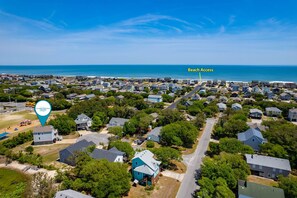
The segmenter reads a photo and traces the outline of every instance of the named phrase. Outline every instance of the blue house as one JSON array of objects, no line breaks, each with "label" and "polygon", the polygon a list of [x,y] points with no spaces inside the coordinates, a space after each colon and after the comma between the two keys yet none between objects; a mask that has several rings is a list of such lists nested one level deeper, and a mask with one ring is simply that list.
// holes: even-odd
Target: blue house
[{"label": "blue house", "polygon": [[260,133],[260,131],[253,128],[251,128],[246,131],[241,133],[239,133],[237,134],[238,138],[238,140],[242,142],[246,145],[251,146],[255,151],[259,151],[260,147],[259,146],[267,141],[263,138],[261,131]]},{"label": "blue house", "polygon": [[133,178],[135,183],[139,183],[143,185],[152,185],[156,183],[158,179],[160,171],[160,166],[161,162],[154,159],[154,155],[151,151],[147,150],[144,150],[144,151],[136,153],[133,159],[132,160],[132,172]]}]

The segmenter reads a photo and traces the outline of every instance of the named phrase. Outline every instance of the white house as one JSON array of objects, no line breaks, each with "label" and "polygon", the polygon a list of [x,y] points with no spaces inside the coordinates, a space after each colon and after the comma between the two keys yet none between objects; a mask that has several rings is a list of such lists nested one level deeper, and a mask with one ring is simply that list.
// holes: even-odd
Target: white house
[{"label": "white house", "polygon": [[34,145],[49,144],[55,143],[58,138],[58,131],[51,125],[47,126],[45,126],[35,127],[33,130],[33,139]]},{"label": "white house", "polygon": [[264,110],[266,111],[266,115],[269,116],[281,116],[282,112],[281,110],[275,107],[268,107]]},{"label": "white house", "polygon": [[297,109],[294,108],[289,110],[288,119],[290,121],[295,121],[296,123],[297,119]]},{"label": "white house", "polygon": [[150,102],[155,103],[162,102],[163,100],[162,101],[162,96],[160,95],[149,95],[147,100]]}]

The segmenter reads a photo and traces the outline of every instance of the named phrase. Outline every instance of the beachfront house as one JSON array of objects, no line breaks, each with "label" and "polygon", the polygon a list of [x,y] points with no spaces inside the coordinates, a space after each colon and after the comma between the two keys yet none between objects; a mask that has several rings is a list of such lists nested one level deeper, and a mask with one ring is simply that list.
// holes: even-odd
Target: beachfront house
[{"label": "beachfront house", "polygon": [[160,132],[162,128],[163,127],[157,127],[155,128],[147,134],[147,140],[150,140],[155,142],[160,143]]},{"label": "beachfront house", "polygon": [[275,107],[267,107],[265,110],[267,116],[276,117],[277,117],[281,116],[282,112],[281,110]]},{"label": "beachfront house", "polygon": [[238,182],[238,198],[250,198],[254,197],[269,198],[285,198],[285,195],[283,189],[265,185],[260,184],[252,182],[240,180]]},{"label": "beachfront house", "polygon": [[58,140],[59,136],[58,135],[58,131],[51,125],[47,125],[49,126],[43,126],[35,127],[33,130],[33,139],[34,145],[50,144],[54,143]]},{"label": "beachfront house", "polygon": [[147,101],[149,102],[156,103],[164,101],[162,100],[162,96],[160,95],[149,95]]},{"label": "beachfront house", "polygon": [[157,181],[159,177],[160,171],[160,167],[161,162],[154,159],[154,155],[151,151],[147,150],[145,150],[135,154],[134,158],[132,160],[132,173],[134,181],[134,183],[139,183],[143,185],[154,185]]},{"label": "beachfront house", "polygon": [[237,111],[242,109],[242,105],[238,103],[234,103],[235,104],[232,104],[231,108],[233,109],[231,110]]},{"label": "beachfront house", "polygon": [[84,114],[80,114],[80,116],[79,114],[75,120],[77,130],[89,130],[90,126],[91,128],[92,123],[92,119],[88,117],[88,116]]},{"label": "beachfront house", "polygon": [[98,160],[103,159],[105,159],[109,161],[110,162],[118,162],[123,163],[124,159],[125,152],[120,151],[115,147],[114,147],[108,150],[95,148],[91,154],[89,155],[93,158]]},{"label": "beachfront house", "polygon": [[288,176],[291,171],[291,168],[289,160],[280,158],[278,158],[267,156],[252,154],[245,154],[246,161],[249,166],[251,170],[252,174],[263,177],[272,179],[276,179],[279,175]]},{"label": "beachfront house", "polygon": [[217,105],[219,109],[220,112],[225,111],[227,108],[226,104],[222,103],[217,103]]},{"label": "beachfront house", "polygon": [[237,134],[238,140],[247,145],[251,147],[256,151],[259,151],[260,147],[260,145],[266,142],[266,141],[263,137],[262,133],[256,129],[252,128],[251,128],[246,131],[241,133],[239,133]]},{"label": "beachfront house", "polygon": [[71,145],[60,151],[59,150],[60,162],[65,163],[72,166],[75,166],[75,159],[78,153],[81,152],[85,151],[85,149],[86,149],[90,146],[96,145],[94,142],[85,140],[80,140],[82,141],[76,142],[77,143]]},{"label": "beachfront house", "polygon": [[297,122],[297,109],[295,108],[291,109],[290,108],[288,115],[288,120],[293,122]]},{"label": "beachfront house", "polygon": [[252,118],[261,119],[263,114],[263,112],[261,110],[257,109],[250,109],[249,113],[249,117]]},{"label": "beachfront house", "polygon": [[129,121],[129,119],[120,118],[114,117],[113,116],[109,122],[108,127],[113,127],[118,126],[123,127],[125,123]]},{"label": "beachfront house", "polygon": [[92,196],[86,195],[79,192],[75,191],[71,189],[67,189],[67,190],[58,191],[55,195],[55,197],[53,198],[93,198]]}]

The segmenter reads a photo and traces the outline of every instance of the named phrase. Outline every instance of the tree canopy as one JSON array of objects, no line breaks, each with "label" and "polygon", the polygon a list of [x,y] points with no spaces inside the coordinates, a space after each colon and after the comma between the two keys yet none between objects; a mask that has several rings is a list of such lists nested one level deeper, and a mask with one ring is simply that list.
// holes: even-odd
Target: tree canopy
[{"label": "tree canopy", "polygon": [[76,130],[76,124],[72,118],[65,114],[61,115],[58,115],[53,119],[49,121],[49,125],[51,125],[56,129],[57,129],[60,135],[67,135]]}]

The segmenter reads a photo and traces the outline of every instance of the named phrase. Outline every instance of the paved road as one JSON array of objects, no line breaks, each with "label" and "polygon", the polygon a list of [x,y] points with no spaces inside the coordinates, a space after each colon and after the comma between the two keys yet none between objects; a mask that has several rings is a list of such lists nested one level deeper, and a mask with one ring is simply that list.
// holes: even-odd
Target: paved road
[{"label": "paved road", "polygon": [[202,159],[205,155],[206,150],[207,152],[208,145],[210,141],[211,135],[216,119],[212,118],[208,118],[210,119],[207,119],[206,126],[200,139],[197,147],[194,153],[189,155],[184,156],[184,161],[187,165],[187,170],[180,187],[176,197],[179,198],[191,198],[194,192],[197,190],[198,186],[196,182],[197,178],[197,173],[199,173],[202,161]]},{"label": "paved road", "polygon": [[177,105],[181,99],[186,99],[192,97],[196,92],[200,90],[201,86],[199,83],[194,89],[187,94],[183,96],[178,100],[176,101],[166,108],[167,109],[175,109]]}]

